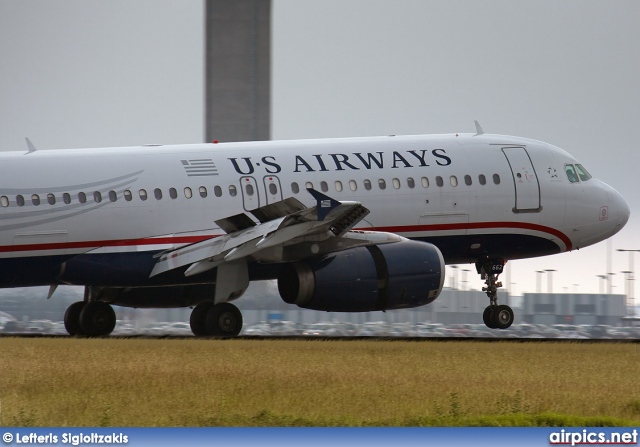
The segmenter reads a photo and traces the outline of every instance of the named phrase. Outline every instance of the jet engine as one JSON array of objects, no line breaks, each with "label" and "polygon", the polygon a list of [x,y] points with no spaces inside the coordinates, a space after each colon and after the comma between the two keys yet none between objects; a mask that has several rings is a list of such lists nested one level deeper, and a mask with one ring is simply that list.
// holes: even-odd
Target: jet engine
[{"label": "jet engine", "polygon": [[437,298],[443,287],[445,265],[442,255],[436,246],[423,242],[404,240],[400,242],[353,248],[285,265],[278,276],[278,288],[283,301],[304,308],[324,311],[347,312],[361,312],[418,307],[430,303]]}]

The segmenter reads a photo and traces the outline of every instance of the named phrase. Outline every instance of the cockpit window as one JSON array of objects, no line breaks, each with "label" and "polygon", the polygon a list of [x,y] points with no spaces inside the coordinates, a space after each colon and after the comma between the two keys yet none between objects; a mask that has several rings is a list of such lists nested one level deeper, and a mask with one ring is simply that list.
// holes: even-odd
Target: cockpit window
[{"label": "cockpit window", "polygon": [[579,182],[578,176],[576,173],[574,166],[570,164],[566,164],[568,165],[565,165],[565,169],[568,179],[571,183]]},{"label": "cockpit window", "polygon": [[592,178],[591,174],[580,164],[576,164],[575,167],[579,177],[581,181],[586,181]]}]

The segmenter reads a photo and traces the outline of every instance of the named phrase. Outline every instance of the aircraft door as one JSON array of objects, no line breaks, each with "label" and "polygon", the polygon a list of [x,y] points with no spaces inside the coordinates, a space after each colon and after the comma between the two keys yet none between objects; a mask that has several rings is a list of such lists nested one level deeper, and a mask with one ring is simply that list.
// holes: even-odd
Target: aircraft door
[{"label": "aircraft door", "polygon": [[540,186],[535,169],[528,153],[524,147],[504,147],[502,150],[506,157],[511,169],[515,188],[515,205],[512,210],[516,213],[521,212],[538,212],[542,209],[540,201]]},{"label": "aircraft door", "polygon": [[243,199],[243,206],[246,211],[250,211],[260,207],[261,206],[260,201],[259,192],[255,178],[246,176],[240,178],[240,186],[241,192]]},{"label": "aircraft door", "polygon": [[278,177],[270,175],[272,176],[265,176],[263,180],[264,184],[266,200],[266,204],[274,203],[283,199],[280,181]]}]

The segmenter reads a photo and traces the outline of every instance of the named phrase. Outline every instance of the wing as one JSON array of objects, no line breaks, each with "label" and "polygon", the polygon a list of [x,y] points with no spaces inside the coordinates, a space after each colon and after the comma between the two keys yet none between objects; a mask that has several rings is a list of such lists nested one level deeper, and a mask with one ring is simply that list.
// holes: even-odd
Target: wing
[{"label": "wing", "polygon": [[337,201],[309,187],[308,192],[316,199],[316,206],[308,208],[295,198],[290,198],[249,211],[259,223],[244,213],[215,221],[227,234],[161,254],[151,273],[151,277],[172,270],[188,266],[185,272],[186,276],[196,275],[226,263],[245,258],[250,258],[264,262],[286,262],[317,254],[335,251],[355,246],[395,241],[398,237],[389,233],[351,231],[353,227],[369,213],[368,209],[358,202],[348,201]]}]

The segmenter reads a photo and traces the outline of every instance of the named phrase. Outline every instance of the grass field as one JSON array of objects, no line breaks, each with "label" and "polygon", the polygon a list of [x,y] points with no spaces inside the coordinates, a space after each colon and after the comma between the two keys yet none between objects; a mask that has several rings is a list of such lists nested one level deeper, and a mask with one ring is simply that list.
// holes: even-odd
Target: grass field
[{"label": "grass field", "polygon": [[327,341],[267,340],[0,338],[0,425],[11,426],[359,426],[492,425],[640,425],[640,346],[632,344],[477,342]]}]

